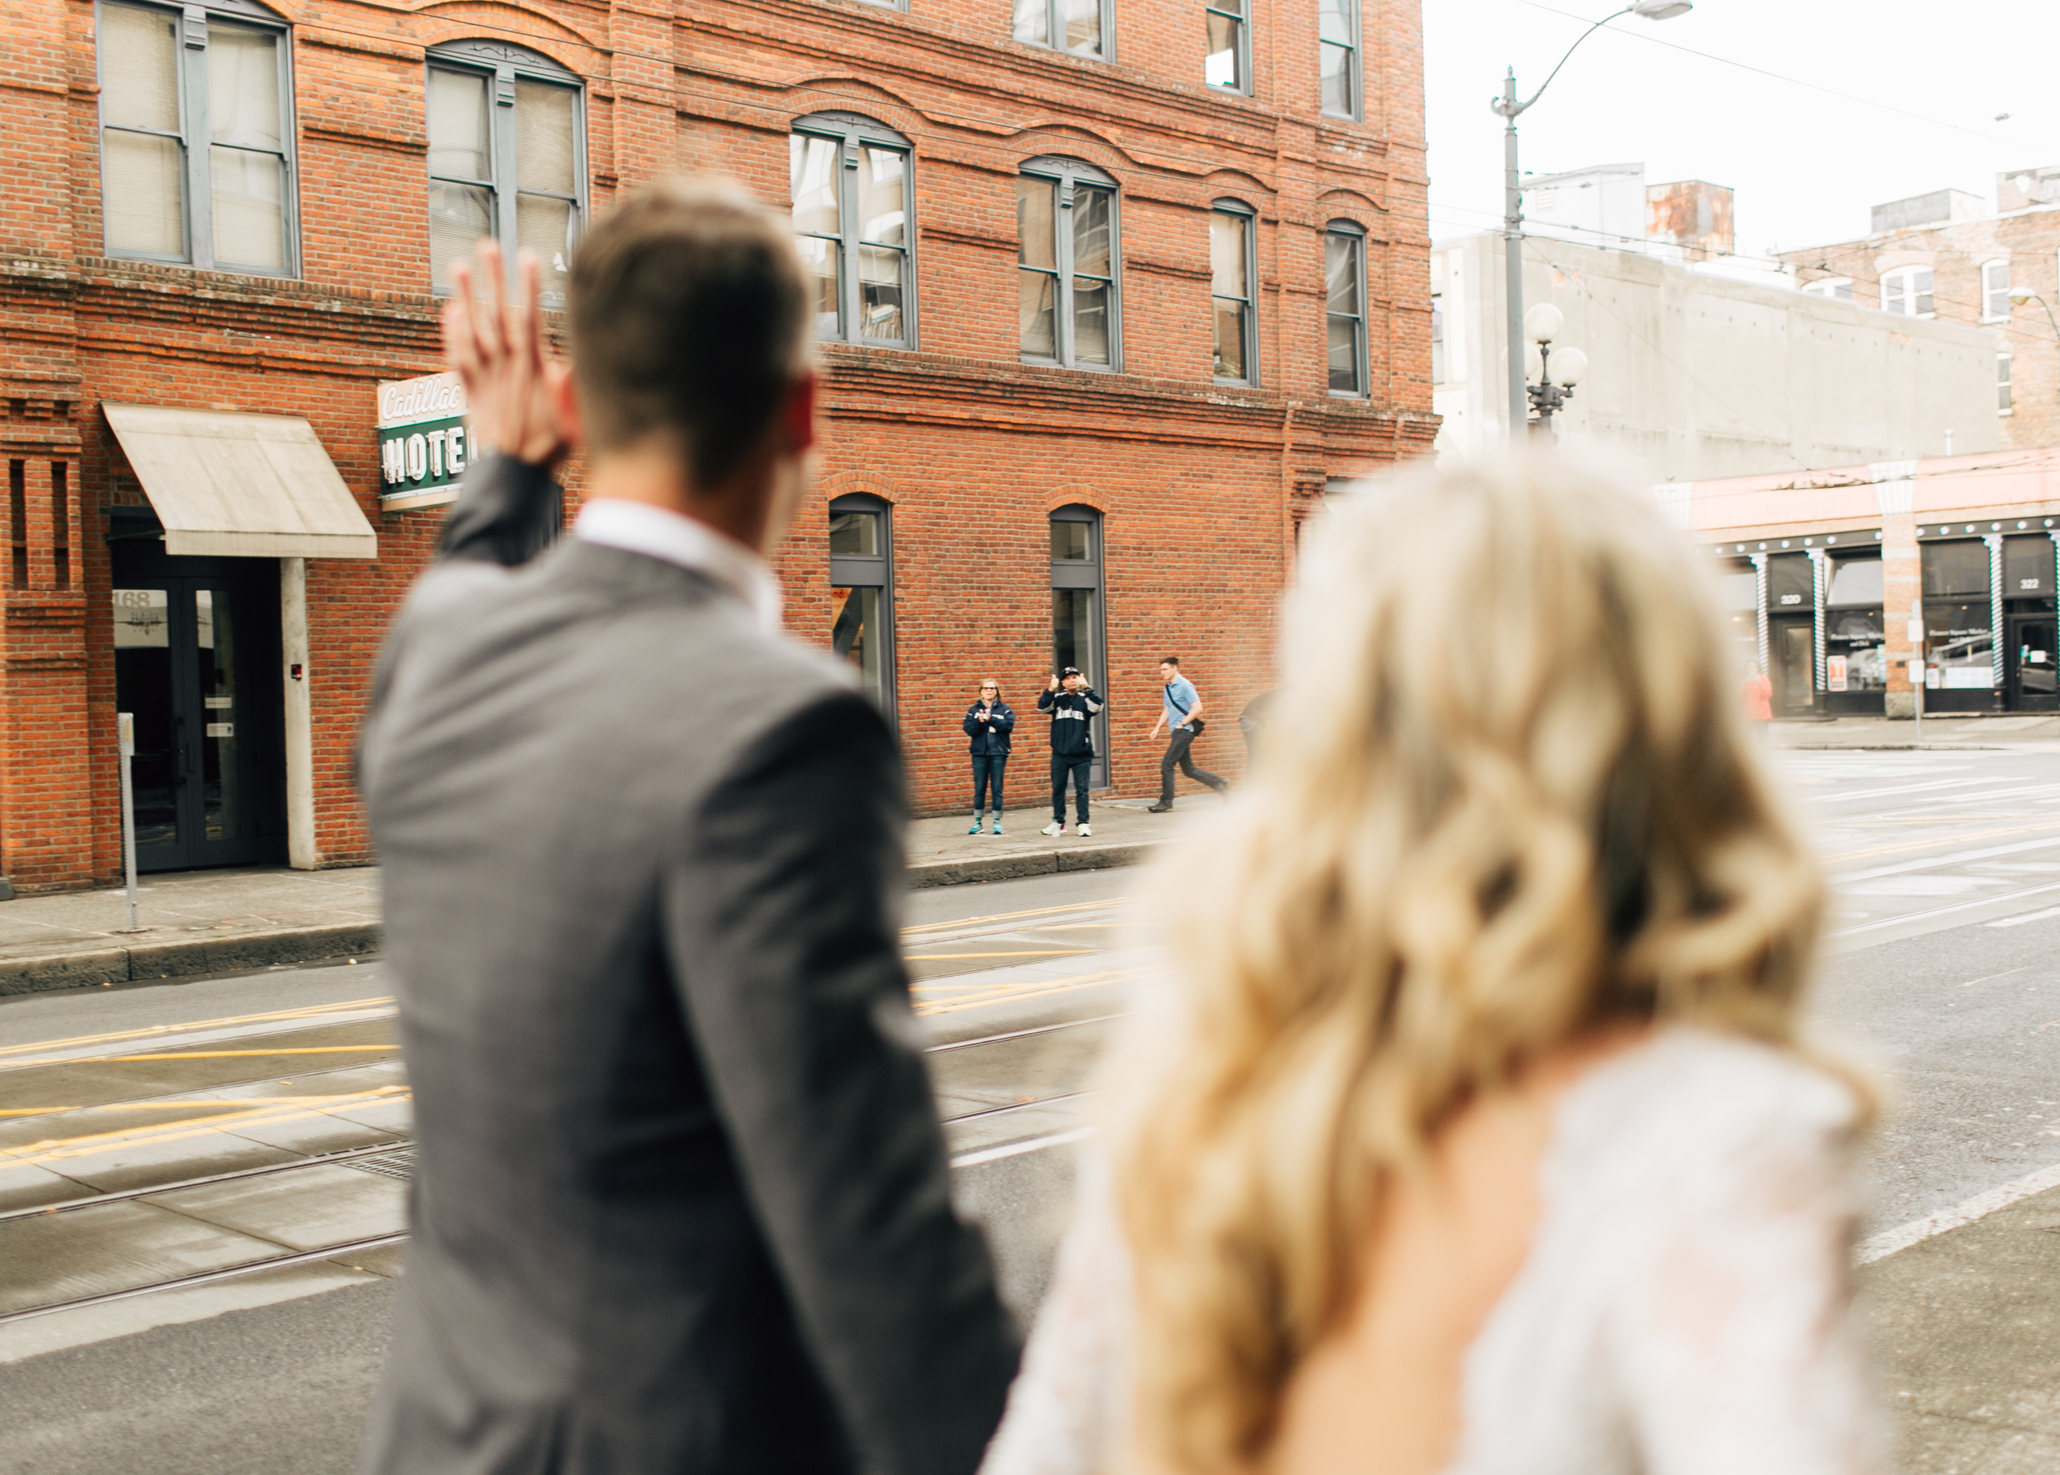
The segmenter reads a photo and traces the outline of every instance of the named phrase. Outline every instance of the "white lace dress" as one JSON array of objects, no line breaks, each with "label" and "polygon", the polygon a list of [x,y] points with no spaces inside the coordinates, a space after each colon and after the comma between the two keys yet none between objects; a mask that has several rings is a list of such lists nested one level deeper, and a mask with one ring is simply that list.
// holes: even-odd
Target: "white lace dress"
[{"label": "white lace dress", "polygon": [[[1598,1066],[1561,1096],[1541,1169],[1542,1209],[1529,1256],[1468,1351],[1463,1371],[1463,1428],[1449,1475],[1876,1475],[1889,1467],[1847,1268],[1855,1219],[1849,1140],[1855,1105],[1846,1087],[1783,1053],[1710,1033],[1677,1028]],[[1085,1162],[1074,1223],[982,1475],[1089,1475],[1109,1468],[1128,1405],[1129,1269],[1102,1174]]]}]

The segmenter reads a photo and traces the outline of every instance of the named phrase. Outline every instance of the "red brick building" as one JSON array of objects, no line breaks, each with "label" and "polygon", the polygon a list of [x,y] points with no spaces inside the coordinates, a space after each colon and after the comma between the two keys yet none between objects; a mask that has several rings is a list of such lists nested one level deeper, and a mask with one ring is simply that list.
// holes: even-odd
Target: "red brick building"
[{"label": "red brick building", "polygon": [[[21,0],[1,18],[9,185],[0,273],[0,453],[9,465],[0,729],[0,872],[23,890],[88,885],[121,866],[116,710],[136,712],[138,853],[145,868],[280,861],[327,867],[374,858],[350,785],[350,750],[387,618],[428,555],[465,442],[454,407],[379,389],[438,369],[436,283],[481,233],[536,248],[552,286],[583,225],[635,182],[681,168],[725,171],[793,210],[818,286],[828,432],[814,498],[779,558],[792,630],[849,657],[901,728],[921,810],[964,805],[962,713],[983,675],[1025,707],[1055,660],[1083,666],[1112,700],[1104,779],[1129,795],[1155,787],[1156,659],[1176,649],[1224,718],[1267,685],[1273,614],[1301,517],[1330,479],[1361,475],[1430,446],[1429,312],[1418,0],[905,0],[699,0],[664,12],[601,0],[407,6],[371,0]],[[1041,734],[1030,724],[1012,780],[1018,804],[1044,787]],[[1209,766],[1239,771],[1234,723],[1203,740]]]}]

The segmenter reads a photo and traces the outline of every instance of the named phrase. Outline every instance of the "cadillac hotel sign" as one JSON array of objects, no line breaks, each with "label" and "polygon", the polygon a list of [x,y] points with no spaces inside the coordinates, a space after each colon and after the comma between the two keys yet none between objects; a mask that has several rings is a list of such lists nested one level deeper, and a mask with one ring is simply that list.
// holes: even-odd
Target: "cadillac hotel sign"
[{"label": "cadillac hotel sign", "polygon": [[379,385],[377,426],[381,472],[381,505],[385,511],[445,505],[454,501],[471,449],[467,400],[457,373],[448,372],[408,380],[383,382]]}]

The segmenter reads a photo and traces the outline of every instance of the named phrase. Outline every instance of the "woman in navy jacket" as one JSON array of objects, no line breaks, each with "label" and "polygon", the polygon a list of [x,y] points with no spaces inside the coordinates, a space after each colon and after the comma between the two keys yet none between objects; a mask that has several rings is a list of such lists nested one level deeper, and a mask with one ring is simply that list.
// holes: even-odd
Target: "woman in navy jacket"
[{"label": "woman in navy jacket", "polygon": [[971,741],[975,812],[969,834],[981,834],[988,788],[991,784],[994,813],[993,834],[1003,834],[1003,783],[1016,714],[1002,701],[997,681],[990,679],[983,682],[979,698],[966,715],[963,726]]}]

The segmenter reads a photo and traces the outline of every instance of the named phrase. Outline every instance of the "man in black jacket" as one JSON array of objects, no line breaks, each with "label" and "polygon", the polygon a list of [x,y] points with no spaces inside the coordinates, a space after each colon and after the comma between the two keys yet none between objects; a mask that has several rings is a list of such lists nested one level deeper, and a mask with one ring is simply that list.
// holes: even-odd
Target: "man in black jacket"
[{"label": "man in black jacket", "polygon": [[1038,710],[1051,712],[1052,780],[1054,820],[1040,832],[1050,837],[1065,834],[1065,795],[1069,773],[1074,786],[1078,834],[1091,837],[1089,796],[1091,767],[1094,757],[1091,718],[1103,710],[1103,698],[1090,687],[1078,668],[1067,666],[1062,673],[1052,673],[1047,689],[1039,695]]},{"label": "man in black jacket", "polygon": [[[472,464],[438,554],[393,627],[361,743],[360,779],[385,869],[387,959],[416,1106],[418,1162],[391,1352],[366,1432],[365,1475],[527,1475],[536,1472],[972,1475],[1001,1413],[1018,1346],[979,1233],[953,1213],[946,1154],[899,950],[904,786],[893,733],[836,662],[779,635],[779,587],[765,561],[799,501],[815,417],[809,307],[789,226],[735,187],[676,183],[636,191],[588,233],[571,263],[571,376],[543,355],[530,259],[520,300],[506,304],[498,252],[480,250],[489,308],[460,267],[444,326],[480,438],[501,454]],[[584,431],[587,499],[571,535],[543,556],[561,504],[550,473]]]}]

